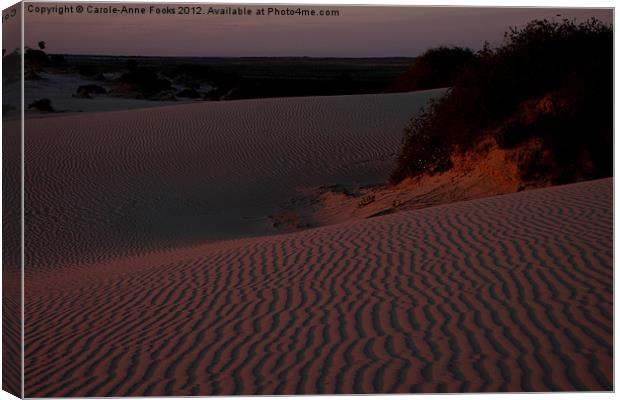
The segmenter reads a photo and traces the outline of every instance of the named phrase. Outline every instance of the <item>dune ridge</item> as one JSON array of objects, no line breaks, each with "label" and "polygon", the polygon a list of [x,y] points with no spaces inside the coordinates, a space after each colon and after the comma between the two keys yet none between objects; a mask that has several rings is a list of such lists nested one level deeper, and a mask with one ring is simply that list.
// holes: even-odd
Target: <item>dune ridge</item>
[{"label": "dune ridge", "polygon": [[343,182],[380,183],[386,180],[400,142],[405,122],[432,98],[442,94],[442,89],[415,93],[251,100],[224,102],[213,102],[146,109],[31,119],[25,121],[27,266],[39,269],[141,253],[189,244],[276,233],[267,217],[301,187]]},{"label": "dune ridge", "polygon": [[612,178],[444,205],[281,235],[213,243],[113,261],[102,261],[94,268],[52,269],[28,277],[26,295],[26,396],[94,396],[272,394],[612,390],[613,227]]}]

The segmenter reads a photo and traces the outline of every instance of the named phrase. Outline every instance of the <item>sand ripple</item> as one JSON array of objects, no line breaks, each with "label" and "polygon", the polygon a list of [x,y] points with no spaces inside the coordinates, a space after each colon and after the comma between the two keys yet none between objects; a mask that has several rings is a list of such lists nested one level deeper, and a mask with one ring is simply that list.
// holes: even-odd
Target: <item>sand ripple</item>
[{"label": "sand ripple", "polygon": [[185,105],[126,111],[28,119],[25,123],[26,149],[26,265],[34,269],[141,253],[195,243],[273,233],[267,217],[301,187],[344,182],[377,183],[385,180],[393,164],[406,122],[432,97],[441,94],[441,90],[399,94],[253,100]]},{"label": "sand ripple", "polygon": [[221,242],[84,266],[46,271],[27,280],[26,331],[26,396],[226,395],[248,394],[612,390],[612,227],[612,179],[607,179],[405,212],[285,235]]}]

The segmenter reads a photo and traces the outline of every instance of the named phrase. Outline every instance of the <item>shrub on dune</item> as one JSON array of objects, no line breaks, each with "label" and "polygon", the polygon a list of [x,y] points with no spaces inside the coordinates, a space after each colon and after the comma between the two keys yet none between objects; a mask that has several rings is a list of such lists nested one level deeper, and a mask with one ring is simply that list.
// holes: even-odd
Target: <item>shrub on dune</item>
[{"label": "shrub on dune", "polygon": [[21,77],[21,53],[17,50],[7,54],[3,49],[4,52],[2,60],[2,64],[3,70],[2,75],[3,83],[7,83],[19,81]]},{"label": "shrub on dune", "polygon": [[451,86],[456,75],[475,55],[470,49],[457,47],[447,47],[444,46],[431,49],[416,58],[413,64],[387,91],[395,92],[411,91],[446,87]]},{"label": "shrub on dune", "polygon": [[46,112],[53,112],[55,111],[51,104],[51,100],[46,98],[42,99],[36,100],[32,103],[28,105],[28,109],[35,109],[39,111]]},{"label": "shrub on dune", "polygon": [[[451,155],[457,152],[465,152],[484,139],[491,137],[503,148],[513,148],[532,138],[540,139],[547,154],[552,154],[539,169],[548,171],[546,178],[556,183],[612,176],[613,106],[613,35],[611,27],[595,19],[580,24],[566,20],[562,22],[533,21],[521,29],[512,29],[505,34],[504,44],[494,50],[486,46],[462,67],[445,97],[434,102],[418,117],[412,120],[407,128],[397,166],[391,177],[393,182],[426,173],[431,174],[450,168]],[[528,174],[528,166],[521,166],[524,179]]]},{"label": "shrub on dune", "polygon": [[78,87],[76,93],[77,91],[77,97],[84,98],[92,98],[93,93],[94,94],[106,94],[107,90],[101,86],[92,84],[87,84],[89,85],[83,85]]},{"label": "shrub on dune", "polygon": [[46,66],[50,65],[50,60],[47,54],[42,50],[27,48],[26,47],[24,55],[24,60],[25,68],[33,72],[34,73],[39,72]]},{"label": "shrub on dune", "polygon": [[171,89],[172,85],[168,79],[162,78],[154,71],[145,67],[137,67],[137,66],[121,76],[120,81],[130,85],[136,90],[142,94],[148,96],[154,95],[160,92]]}]

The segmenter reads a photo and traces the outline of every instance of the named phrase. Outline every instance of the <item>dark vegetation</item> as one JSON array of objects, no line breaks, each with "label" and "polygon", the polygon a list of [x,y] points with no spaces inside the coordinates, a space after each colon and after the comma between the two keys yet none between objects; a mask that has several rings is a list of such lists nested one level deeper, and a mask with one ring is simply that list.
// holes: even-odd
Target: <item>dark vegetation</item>
[{"label": "dark vegetation", "polygon": [[[504,44],[494,49],[487,46],[461,65],[458,61],[452,76],[451,88],[445,96],[433,103],[407,127],[398,164],[391,177],[394,183],[407,177],[436,173],[450,168],[450,154],[467,151],[486,138],[494,138],[501,148],[515,148],[530,139],[537,139],[543,143],[539,156],[530,157],[529,162],[518,165],[523,180],[544,179],[557,183],[613,176],[613,36],[611,27],[594,19],[580,24],[566,20],[562,22],[534,21],[521,29],[512,28],[505,35]],[[432,70],[432,60],[442,61],[436,52],[426,52],[431,67],[425,67],[425,71]]]},{"label": "dark vegetation", "polygon": [[24,55],[24,60],[26,65],[32,68],[36,68],[38,70],[45,66],[49,65],[50,59],[46,53],[42,50],[36,49],[26,48]]},{"label": "dark vegetation", "polygon": [[3,83],[8,83],[12,82],[19,81],[21,77],[21,54],[17,50],[7,54],[3,48],[4,55],[2,59],[2,73]]},{"label": "dark vegetation", "polygon": [[3,118],[12,118],[21,116],[21,90],[11,90],[7,88],[8,84],[13,86],[21,80],[21,54],[16,48],[14,51],[10,52],[3,48],[2,69],[2,80],[4,87],[2,95],[2,114]]},{"label": "dark vegetation", "polygon": [[445,87],[452,86],[454,79],[463,66],[475,57],[474,53],[471,49],[456,47],[447,47],[443,46],[428,50],[420,56],[416,58],[412,66],[392,85],[387,90],[391,92],[403,92]]},{"label": "dark vegetation", "polygon": [[132,89],[140,93],[145,96],[152,96],[164,91],[172,89],[172,84],[170,80],[160,77],[154,70],[143,67],[136,67],[131,69],[120,77],[119,82],[130,85]]},{"label": "dark vegetation", "polygon": [[82,98],[92,98],[93,94],[97,95],[98,94],[106,94],[107,90],[104,88],[98,85],[93,84],[89,84],[87,85],[83,85],[78,87],[76,96]]},{"label": "dark vegetation", "polygon": [[[395,80],[402,76],[412,62],[413,58],[366,58],[362,59],[297,57],[262,58],[258,57],[236,58],[119,57],[58,54],[47,54],[45,42],[39,42],[39,49],[27,48],[25,53],[26,79],[41,79],[40,71],[52,74],[76,74],[88,79],[102,82],[110,96],[156,100],[174,100],[178,98],[213,101],[281,97],[344,95],[353,94],[382,93],[388,91],[403,91],[399,89],[392,90]],[[90,93],[77,89],[78,96],[89,97]],[[11,61],[11,56],[4,56],[5,65]]]},{"label": "dark vegetation", "polygon": [[35,109],[39,111],[46,112],[53,112],[55,111],[51,104],[51,100],[49,99],[39,99],[28,105],[28,109]]},{"label": "dark vegetation", "polygon": [[39,72],[45,67],[49,66],[51,62],[49,57],[44,50],[46,46],[45,41],[40,41],[38,44],[39,49],[34,49],[27,47],[25,48],[24,57],[26,79],[41,79],[37,74]]},{"label": "dark vegetation", "polygon": [[[409,58],[345,59],[317,58],[198,58],[134,57],[82,56],[72,55],[50,55],[49,60],[42,63],[47,67],[62,68],[61,72],[74,72],[86,78],[101,81],[111,88],[109,95],[146,98],[154,100],[168,100],[172,97],[211,100],[229,100],[276,97],[339,95],[385,92],[407,70],[413,59]],[[119,75],[118,79],[106,79],[103,74]]]},{"label": "dark vegetation", "polygon": [[[389,85],[403,73],[411,62],[411,59],[396,58],[374,59],[287,58],[205,58],[177,65],[160,65],[159,69],[165,76],[176,84],[184,86],[188,89],[198,90],[200,86],[208,85],[210,89],[203,97],[209,100],[229,100],[278,97],[339,95],[384,92]],[[148,64],[149,60],[142,60],[142,64]]]},{"label": "dark vegetation", "polygon": [[[413,58],[330,58],[288,57],[266,58],[257,57],[225,58],[203,58],[96,56],[46,53],[46,42],[38,42],[38,49],[27,48],[25,54],[25,80],[46,79],[51,75],[77,75],[94,82],[77,86],[73,90],[73,97],[89,99],[96,95],[135,99],[144,99],[156,101],[195,100],[218,101],[277,97],[318,96],[383,93],[405,72],[412,62]],[[4,54],[3,65],[8,66],[13,63],[19,64],[19,54],[9,55]]]},{"label": "dark vegetation", "polygon": [[192,88],[187,88],[177,92],[176,96],[179,97],[185,98],[196,99],[200,98],[201,96],[199,92]]}]

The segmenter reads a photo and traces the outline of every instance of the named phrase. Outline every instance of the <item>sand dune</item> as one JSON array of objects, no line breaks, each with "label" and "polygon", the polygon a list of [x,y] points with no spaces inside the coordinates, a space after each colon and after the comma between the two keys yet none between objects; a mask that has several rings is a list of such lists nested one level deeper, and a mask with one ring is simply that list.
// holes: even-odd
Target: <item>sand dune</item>
[{"label": "sand dune", "polygon": [[[20,247],[21,235],[21,197],[19,193],[21,156],[20,129],[19,125],[7,129],[7,125],[15,124],[19,121],[9,121],[3,117],[2,152],[2,255],[2,366],[3,389],[14,394],[20,393],[22,371],[21,366],[21,345],[22,341],[21,332],[21,312],[22,308],[21,297],[21,251]],[[7,99],[7,95],[3,93],[3,99]]]},{"label": "sand dune", "polygon": [[441,94],[442,90],[400,94],[252,100],[172,106],[149,109],[30,119],[25,122],[26,148],[26,195],[27,265],[36,269],[137,253],[207,241],[275,233],[267,215],[274,212],[301,187],[346,182],[381,183],[388,175],[401,139],[403,126],[430,98]]},{"label": "sand dune", "polygon": [[[501,391],[612,390],[612,179],[607,179],[427,208],[283,235],[220,242],[63,269],[49,269],[28,277],[26,309],[26,396],[72,396],[175,395]],[[169,170],[177,172],[189,162],[181,158]],[[106,166],[94,164],[89,172],[106,172]],[[151,165],[134,165],[147,176]],[[106,143],[100,143],[99,152],[107,153]],[[244,172],[233,170],[233,182]],[[208,126],[209,114],[197,127]],[[118,186],[130,188],[132,182],[122,181]],[[143,143],[144,151],[157,151]],[[206,169],[206,176],[219,173]]]}]

